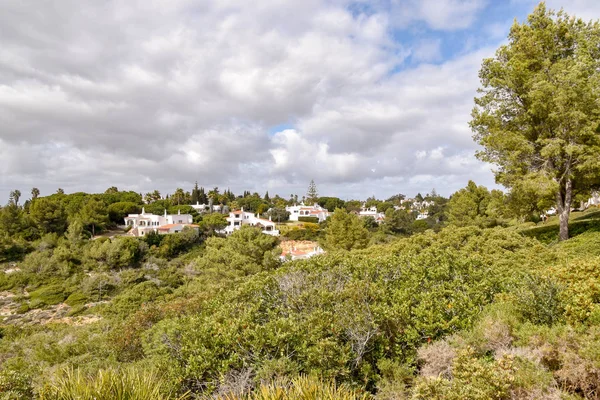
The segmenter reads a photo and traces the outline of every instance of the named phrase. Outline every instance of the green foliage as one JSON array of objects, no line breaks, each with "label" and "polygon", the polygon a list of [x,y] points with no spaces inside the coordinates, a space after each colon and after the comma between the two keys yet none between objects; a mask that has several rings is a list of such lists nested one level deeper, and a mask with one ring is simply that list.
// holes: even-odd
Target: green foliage
[{"label": "green foliage", "polygon": [[283,208],[274,207],[276,208],[271,208],[266,214],[267,217],[271,217],[272,221],[277,222],[277,223],[284,222],[289,220],[290,213]]},{"label": "green foliage", "polygon": [[129,214],[136,214],[141,212],[141,207],[137,203],[129,202],[116,202],[111,204],[107,207],[108,217],[111,223],[119,225],[124,225],[124,218]]},{"label": "green foliage", "polygon": [[34,397],[33,389],[30,377],[20,372],[11,370],[2,370],[0,373],[0,400],[20,400]]},{"label": "green foliage", "polygon": [[135,267],[139,264],[147,250],[146,243],[135,238],[131,237],[119,237],[112,240],[94,240],[89,249],[90,256],[96,260],[103,263],[111,269],[115,269],[131,267]]},{"label": "green foliage", "polygon": [[335,209],[339,208],[343,208],[345,207],[345,203],[342,199],[335,197],[319,197],[317,201],[317,204],[331,212],[335,211]]},{"label": "green foliage", "polygon": [[228,223],[226,219],[225,215],[217,213],[212,213],[203,216],[201,221],[199,225],[201,230],[208,236],[212,236],[226,227]]},{"label": "green foliage", "polygon": [[[558,241],[560,232],[559,226],[554,224],[548,224],[535,227],[530,229],[526,229],[522,231],[522,234],[529,237],[535,238],[544,243],[552,243]],[[589,220],[569,221],[569,233],[571,237],[574,237],[587,232],[596,232],[600,231],[600,219],[593,219]]]},{"label": "green foliage", "polygon": [[497,225],[499,219],[503,213],[503,193],[494,189],[491,193],[483,186],[477,186],[473,181],[469,181],[467,187],[460,190],[452,195],[448,204],[448,218],[450,224],[461,227],[466,226],[470,226],[489,227]]},{"label": "green foliage", "polygon": [[220,274],[238,276],[253,274],[260,271],[273,269],[279,266],[279,258],[280,250],[277,249],[278,239],[272,236],[263,234],[260,229],[244,226],[226,238],[211,237],[207,240],[205,253],[196,262],[196,270],[204,272],[212,271]]},{"label": "green foliage", "polygon": [[89,299],[88,296],[80,292],[75,292],[71,294],[70,294],[65,301],[66,304],[72,307],[82,306],[83,305],[87,303]]},{"label": "green foliage", "polygon": [[315,182],[311,178],[311,180],[308,187],[306,197],[306,202],[311,205],[317,202],[318,200],[318,191]]},{"label": "green foliage", "polygon": [[181,232],[172,234],[164,235],[165,237],[161,239],[158,253],[165,258],[171,258],[183,252],[187,251],[200,244],[201,237],[197,229],[185,226]]},{"label": "green foliage", "polygon": [[477,359],[469,348],[458,354],[453,366],[453,379],[449,380],[442,378],[431,378],[418,381],[414,389],[413,398],[426,400],[461,400],[465,399],[480,400],[499,400],[508,399],[512,381],[511,377],[515,368],[513,358],[507,357],[493,362]]},{"label": "green foliage", "polygon": [[[205,303],[199,312],[182,318],[164,320],[152,327],[143,351],[162,363],[168,363],[172,376],[184,378],[186,388],[196,390],[195,382],[207,382],[210,388],[217,388],[222,375],[253,365],[258,375],[264,375],[262,367],[272,370],[273,361],[285,356],[299,372],[372,385],[376,378],[380,358],[414,360],[416,348],[425,341],[457,332],[470,326],[476,319],[482,306],[491,302],[495,293],[502,290],[510,273],[499,263],[493,268],[486,260],[494,260],[499,253],[491,254],[486,246],[495,247],[503,240],[511,242],[510,249],[501,250],[506,257],[519,255],[528,246],[518,234],[492,235],[482,238],[481,231],[471,230],[454,234],[445,231],[446,239],[427,243],[420,238],[381,250],[369,249],[359,253],[347,253],[314,258],[307,261],[294,263],[273,273],[259,274]],[[224,270],[225,266],[245,269],[244,265],[224,261],[234,256],[224,249],[228,239],[209,239],[202,266]],[[213,254],[212,249],[222,250]]]},{"label": "green foliage", "polygon": [[91,228],[92,235],[95,235],[96,230],[103,230],[109,222],[105,202],[93,198],[89,198],[77,214],[77,219],[83,223],[87,227]]},{"label": "green foliage", "polygon": [[406,210],[402,209],[396,210],[393,208],[389,208],[385,214],[385,219],[382,225],[383,232],[405,235],[409,235],[413,233],[413,228],[415,220],[414,215]]},{"label": "green foliage", "polygon": [[508,37],[508,43],[497,50],[495,57],[484,60],[479,76],[482,84],[481,96],[475,99],[476,106],[473,111],[471,124],[475,140],[485,148],[477,156],[500,167],[495,172],[497,181],[509,187],[515,187],[514,196],[532,193],[538,198],[554,201],[561,218],[561,239],[568,239],[568,217],[573,199],[580,193],[587,193],[600,184],[600,163],[597,156],[600,152],[600,136],[598,132],[600,112],[596,89],[600,78],[600,23],[573,18],[562,11],[555,13],[541,3],[524,23],[514,22]]},{"label": "green foliage", "polygon": [[298,221],[301,222],[315,223],[319,223],[319,219],[318,217],[304,216],[300,216],[299,218],[298,216]]},{"label": "green foliage", "polygon": [[45,286],[30,293],[30,299],[29,308],[40,308],[45,306],[54,305],[63,302],[68,295],[64,289],[61,285],[53,285],[49,286]]},{"label": "green foliage", "polygon": [[187,399],[187,395],[176,397],[172,395],[171,391],[157,372],[131,369],[113,369],[101,370],[92,375],[87,375],[78,370],[66,369],[60,373],[53,383],[46,385],[40,395],[40,400],[113,400],[117,399],[140,400],[161,400],[174,398],[179,399]]},{"label": "green foliage", "polygon": [[322,242],[322,246],[327,250],[348,250],[365,248],[368,244],[369,240],[369,232],[364,226],[360,218],[355,215],[349,213],[344,209],[336,209],[328,221],[325,231],[325,236]]},{"label": "green foliage", "polygon": [[67,225],[67,215],[64,207],[61,201],[47,197],[37,199],[31,203],[29,210],[32,219],[42,233],[46,233],[55,232],[61,234],[65,232]]}]

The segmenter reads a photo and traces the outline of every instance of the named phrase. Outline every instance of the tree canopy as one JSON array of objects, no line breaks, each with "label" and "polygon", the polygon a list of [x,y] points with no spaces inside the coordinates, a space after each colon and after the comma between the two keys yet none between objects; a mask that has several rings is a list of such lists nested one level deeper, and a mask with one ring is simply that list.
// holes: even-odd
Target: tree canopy
[{"label": "tree canopy", "polygon": [[510,188],[528,186],[522,182],[536,181],[538,197],[553,198],[560,218],[560,239],[568,239],[568,219],[573,199],[578,193],[588,192],[600,184],[600,103],[598,99],[598,86],[600,75],[600,24],[572,18],[562,11],[555,13],[541,3],[524,23],[515,22],[510,31],[507,44],[497,50],[495,57],[484,60],[479,76],[482,86],[476,99],[471,122],[475,140],[485,148],[477,154],[481,160],[496,164],[499,168],[495,171],[496,181]]}]

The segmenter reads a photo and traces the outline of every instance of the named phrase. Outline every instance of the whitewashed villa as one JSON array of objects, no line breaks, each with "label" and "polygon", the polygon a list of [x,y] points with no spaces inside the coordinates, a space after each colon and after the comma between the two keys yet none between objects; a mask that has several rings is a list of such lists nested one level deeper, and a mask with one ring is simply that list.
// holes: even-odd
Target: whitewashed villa
[{"label": "whitewashed villa", "polygon": [[244,211],[243,208],[240,210],[231,211],[226,219],[228,224],[224,230],[225,234],[229,235],[243,226],[249,226],[260,227],[263,233],[274,236],[279,236],[279,230],[276,229],[276,224],[270,219],[272,218],[266,219],[260,218],[258,214]]},{"label": "whitewashed villa", "polygon": [[124,218],[125,224],[128,227],[132,227],[127,234],[134,236],[144,236],[151,232],[162,234],[176,233],[182,231],[185,226],[192,228],[199,229],[198,225],[193,224],[193,217],[189,214],[181,214],[180,211],[176,214],[167,214],[166,209],[163,216],[150,213],[146,213],[143,207],[141,214],[130,214]]}]

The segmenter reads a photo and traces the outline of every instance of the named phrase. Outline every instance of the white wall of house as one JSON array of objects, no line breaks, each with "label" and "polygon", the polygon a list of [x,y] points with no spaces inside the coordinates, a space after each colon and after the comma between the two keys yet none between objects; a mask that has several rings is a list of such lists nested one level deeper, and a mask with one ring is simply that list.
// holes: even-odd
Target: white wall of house
[{"label": "white wall of house", "polygon": [[320,223],[324,221],[331,215],[328,210],[316,204],[312,206],[308,206],[303,203],[299,204],[301,205],[286,206],[286,210],[290,213],[289,221],[299,221],[299,217],[317,217]]},{"label": "white wall of house", "polygon": [[124,220],[126,226],[131,227],[131,231],[134,236],[145,236],[151,231],[162,233],[158,229],[164,225],[178,224],[188,225],[193,223],[193,217],[189,214],[181,214],[179,211],[178,214],[166,214],[166,209],[164,215],[158,215],[150,213],[146,213],[144,208],[142,208],[142,213],[138,214],[129,214]]},{"label": "white wall of house", "polygon": [[224,230],[226,234],[230,234],[237,230],[241,229],[242,226],[253,226],[262,228],[263,233],[274,236],[279,236],[279,230],[276,229],[276,225],[273,221],[261,218],[253,213],[243,211],[243,209],[230,212],[227,218],[228,224]]}]

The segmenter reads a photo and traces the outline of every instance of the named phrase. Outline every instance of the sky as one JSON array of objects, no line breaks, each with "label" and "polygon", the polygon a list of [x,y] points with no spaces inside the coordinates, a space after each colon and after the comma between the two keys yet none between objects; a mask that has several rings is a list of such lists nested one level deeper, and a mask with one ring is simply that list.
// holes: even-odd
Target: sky
[{"label": "sky", "polygon": [[[79,0],[41,1],[5,0],[0,3],[0,204],[7,202],[10,190],[20,189],[26,199],[34,186],[45,196],[62,187],[66,192],[102,192],[110,186],[144,193],[157,189],[166,194],[180,187],[190,191],[196,181],[200,186],[283,195],[303,194],[313,178],[321,195],[363,199],[373,195],[382,199],[397,193],[412,195],[435,191],[446,196],[472,181],[495,188],[491,166],[478,161],[474,155],[477,148],[468,125],[477,88],[480,63],[504,43],[514,18],[522,22],[538,2],[530,0],[131,0]],[[599,0],[548,1],[548,7],[565,10],[587,20],[600,18]]]}]

